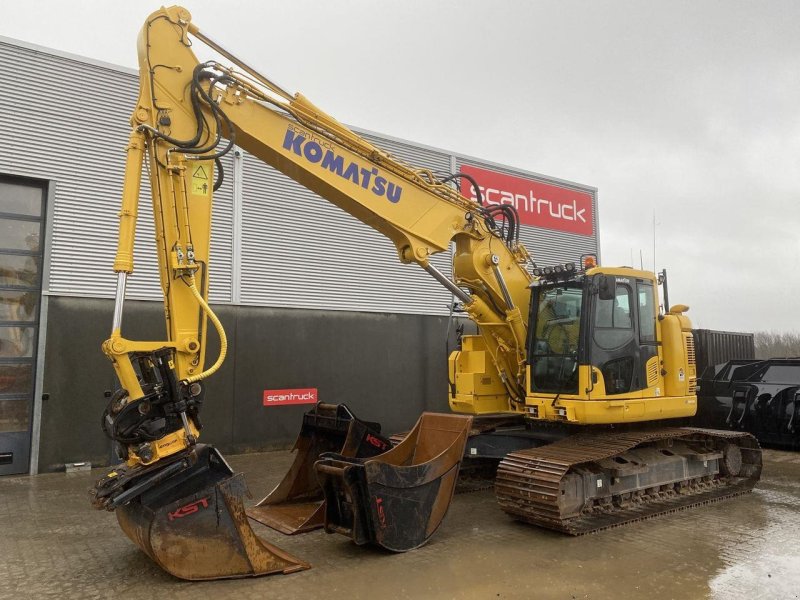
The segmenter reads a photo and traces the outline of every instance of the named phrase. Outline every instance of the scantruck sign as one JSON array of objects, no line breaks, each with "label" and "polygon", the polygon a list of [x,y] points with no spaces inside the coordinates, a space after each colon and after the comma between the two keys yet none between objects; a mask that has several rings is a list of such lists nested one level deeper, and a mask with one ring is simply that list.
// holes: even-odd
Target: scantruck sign
[{"label": "scantruck sign", "polygon": [[[517,210],[522,224],[568,232],[589,236],[593,234],[592,196],[589,192],[575,190],[556,185],[510,175],[469,165],[462,165],[460,171],[472,176],[480,186],[484,200],[488,204],[506,204],[514,206]],[[475,199],[475,193],[470,184],[465,181],[462,185],[462,194]]]},{"label": "scantruck sign", "polygon": [[302,389],[284,389],[264,390],[263,395],[263,406],[277,406],[307,404],[316,404],[319,391],[315,388],[304,388]]}]

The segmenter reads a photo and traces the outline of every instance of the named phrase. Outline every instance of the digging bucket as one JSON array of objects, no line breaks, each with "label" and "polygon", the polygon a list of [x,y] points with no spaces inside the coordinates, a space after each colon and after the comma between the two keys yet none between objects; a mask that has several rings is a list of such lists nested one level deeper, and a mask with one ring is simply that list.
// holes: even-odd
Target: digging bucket
[{"label": "digging bucket", "polygon": [[441,525],[451,502],[473,417],[435,413],[423,413],[412,431],[396,446],[384,454],[368,459],[354,459],[331,453],[323,455],[315,466],[326,497],[325,532],[346,534],[358,545],[373,544],[395,552],[403,552],[424,545]]},{"label": "digging bucket", "polygon": [[[114,507],[121,528],[129,538],[163,569],[178,578],[189,580],[205,580],[291,573],[310,568],[309,564],[260,539],[250,527],[243,503],[243,496],[249,495],[243,474],[234,473],[217,450],[209,445],[197,445],[190,454],[158,470],[150,470],[141,478],[132,481],[124,504]],[[137,487],[145,489],[137,494]]]},{"label": "digging bucket", "polygon": [[391,442],[380,434],[380,424],[359,420],[345,404],[328,404],[320,403],[304,415],[301,430],[293,448],[296,452],[294,461],[286,475],[274,490],[253,507],[246,510],[250,518],[287,535],[303,533],[322,527],[324,522],[324,496],[313,465],[323,453],[334,452],[350,457],[372,457],[388,450],[391,446]]}]

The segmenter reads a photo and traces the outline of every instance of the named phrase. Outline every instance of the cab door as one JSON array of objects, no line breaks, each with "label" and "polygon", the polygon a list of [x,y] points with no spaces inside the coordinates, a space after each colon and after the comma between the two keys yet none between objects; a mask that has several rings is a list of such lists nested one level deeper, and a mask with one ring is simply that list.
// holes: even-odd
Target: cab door
[{"label": "cab door", "polygon": [[650,364],[656,368],[652,378],[647,370],[647,363],[658,354],[658,343],[656,337],[656,317],[655,298],[652,283],[643,279],[623,277],[604,276],[614,278],[613,293],[604,298],[599,294],[593,294],[593,321],[591,330],[590,363],[601,371],[606,385],[606,395],[626,394],[646,389],[653,380],[657,380],[657,362]]},{"label": "cab door", "polygon": [[601,371],[606,388],[606,395],[626,394],[641,388],[639,345],[636,324],[636,314],[634,300],[634,287],[628,278],[615,278],[611,276],[602,276],[613,280],[613,294],[601,299],[601,294],[593,293],[593,300],[590,361],[592,365]]},{"label": "cab door", "polygon": [[639,356],[641,375],[642,389],[652,387],[658,383],[660,367],[659,361],[652,361],[653,357],[658,357],[659,342],[656,335],[657,299],[652,281],[637,279],[636,284],[637,300],[636,304],[639,345]]}]

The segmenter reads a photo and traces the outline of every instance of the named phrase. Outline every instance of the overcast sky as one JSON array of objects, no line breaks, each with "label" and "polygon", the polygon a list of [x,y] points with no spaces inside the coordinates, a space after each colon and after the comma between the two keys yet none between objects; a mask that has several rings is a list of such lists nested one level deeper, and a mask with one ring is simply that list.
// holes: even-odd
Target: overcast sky
[{"label": "overcast sky", "polygon": [[[800,7],[800,2],[649,2],[368,1],[236,2],[185,0],[199,28],[288,89],[301,92],[341,121],[395,136],[598,187],[601,249],[604,264],[639,264],[640,249],[647,269],[653,268],[654,210],[657,268],[670,271],[670,302],[688,304],[695,327],[738,330],[800,330]],[[135,39],[142,22],[159,2],[32,1],[4,3],[0,34],[125,66],[136,67]]]}]

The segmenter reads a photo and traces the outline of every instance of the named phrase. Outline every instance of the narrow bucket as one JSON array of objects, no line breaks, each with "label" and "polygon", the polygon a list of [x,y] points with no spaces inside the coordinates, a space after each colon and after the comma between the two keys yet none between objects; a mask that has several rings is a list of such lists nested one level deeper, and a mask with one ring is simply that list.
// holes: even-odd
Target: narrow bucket
[{"label": "narrow bucket", "polygon": [[429,413],[423,413],[412,431],[396,446],[384,454],[368,459],[354,459],[331,453],[323,455],[315,466],[326,497],[325,532],[347,535],[357,544],[374,544],[395,552],[403,552],[424,545],[441,525],[451,502],[472,421],[470,416]]}]

